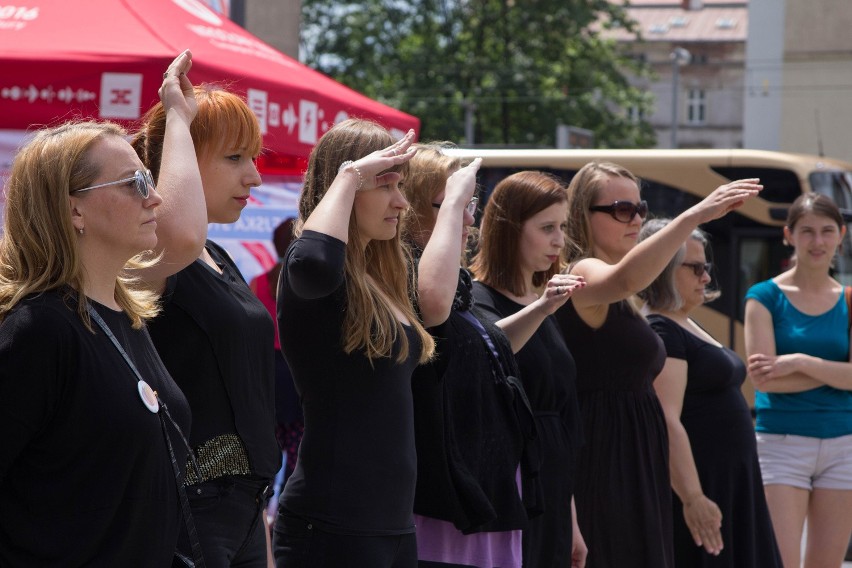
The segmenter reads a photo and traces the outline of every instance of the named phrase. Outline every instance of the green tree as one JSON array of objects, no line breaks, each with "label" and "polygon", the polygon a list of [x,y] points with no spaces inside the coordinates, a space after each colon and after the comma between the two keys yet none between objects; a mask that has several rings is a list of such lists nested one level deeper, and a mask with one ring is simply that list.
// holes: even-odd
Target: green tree
[{"label": "green tree", "polygon": [[557,124],[567,124],[592,130],[598,147],[638,147],[652,145],[655,137],[649,123],[629,120],[627,109],[650,111],[649,95],[630,85],[625,75],[642,76],[649,72],[646,66],[621,50],[617,44],[602,37],[602,30],[614,25],[632,29],[623,7],[606,0],[358,0],[345,1],[303,0],[302,47],[306,63],[359,91],[419,117],[422,122],[421,139],[464,140],[465,108],[475,108],[475,142],[483,144],[514,144],[528,146],[553,146]]}]

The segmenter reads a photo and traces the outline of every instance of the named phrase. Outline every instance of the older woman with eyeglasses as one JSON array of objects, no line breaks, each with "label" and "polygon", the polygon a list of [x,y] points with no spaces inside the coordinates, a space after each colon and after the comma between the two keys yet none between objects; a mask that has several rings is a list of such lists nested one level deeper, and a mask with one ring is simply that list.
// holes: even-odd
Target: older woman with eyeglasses
[{"label": "older woman with eyeglasses", "polygon": [[[667,358],[654,386],[665,414],[669,437],[671,485],[674,491],[673,508],[675,562],[677,568],[746,566],[756,568],[778,568],[782,565],[763,491],[750,410],[740,390],[747,369],[736,353],[720,344],[690,316],[695,308],[718,297],[720,292],[708,290],[712,266],[706,259],[707,237],[699,230],[695,230],[651,285],[638,294],[646,303],[648,321],[665,345]],[[671,220],[651,220],[640,231],[640,241],[650,238],[669,224]]]},{"label": "older woman with eyeglasses", "polygon": [[[197,111],[187,75],[192,55],[186,51],[171,64],[159,93],[171,116],[164,141],[167,156],[156,191],[149,175],[125,138],[125,130],[112,123],[74,122],[40,130],[15,157],[7,184],[4,229],[0,249],[0,429],[5,436],[0,446],[0,566],[171,566],[181,524],[179,498],[188,450],[180,432],[189,433],[190,410],[186,399],[161,362],[144,325],[158,311],[157,296],[140,286],[139,276],[165,276],[191,262],[198,252],[191,238],[156,257],[141,254],[158,248],[158,227],[190,235],[205,230],[202,187],[188,128]],[[179,220],[162,209],[166,201],[177,207]]]},{"label": "older woman with eyeglasses", "polygon": [[701,223],[715,219],[738,207],[762,188],[755,179],[734,181],[718,188],[703,201],[690,208],[649,239],[636,244],[647,205],[640,199],[639,180],[625,168],[611,163],[589,163],[578,172],[568,187],[568,235],[567,258],[570,273],[584,277],[586,284],[555,314],[577,366],[578,397],[586,442],[579,454],[575,496],[577,517],[589,550],[587,567],[631,566],[637,568],[673,568],[670,476],[668,472],[668,443],[663,412],[651,385],[665,362],[665,351],[659,339],[630,302],[630,297],[648,286],[657,277],[690,234]]}]

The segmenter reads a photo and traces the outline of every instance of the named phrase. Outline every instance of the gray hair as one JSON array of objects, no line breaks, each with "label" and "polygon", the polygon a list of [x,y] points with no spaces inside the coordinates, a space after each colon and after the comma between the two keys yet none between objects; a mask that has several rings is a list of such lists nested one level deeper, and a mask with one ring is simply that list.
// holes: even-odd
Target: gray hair
[{"label": "gray hair", "polygon": [[[684,243],[659,275],[647,288],[637,294],[653,310],[675,311],[683,307],[683,300],[677,290],[674,277],[676,268],[678,268],[686,255],[686,244]],[[651,219],[644,224],[640,231],[639,238],[640,242],[652,236],[670,223],[672,219]],[[706,249],[709,241],[706,233],[696,228],[691,234],[689,238],[698,242]],[[705,303],[717,299],[721,293],[717,290],[706,290],[704,299]]]}]

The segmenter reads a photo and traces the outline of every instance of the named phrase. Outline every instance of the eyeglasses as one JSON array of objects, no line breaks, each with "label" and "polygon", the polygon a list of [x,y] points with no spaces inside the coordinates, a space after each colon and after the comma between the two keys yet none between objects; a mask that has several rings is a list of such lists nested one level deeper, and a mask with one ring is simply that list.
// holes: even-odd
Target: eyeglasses
[{"label": "eyeglasses", "polygon": [[150,170],[146,169],[144,170],[136,170],[133,177],[118,180],[71,191],[70,193],[77,193],[108,186],[118,185],[131,182],[135,182],[135,188],[139,195],[144,199],[148,199],[150,187],[154,187],[154,181]]},{"label": "eyeglasses", "polygon": [[705,272],[709,275],[711,271],[713,266],[711,262],[701,263],[698,262],[694,263],[689,263],[685,262],[681,264],[682,266],[689,267],[693,272],[696,277],[701,277]]},{"label": "eyeglasses", "polygon": [[641,201],[637,204],[629,201],[616,201],[609,205],[598,205],[592,206],[588,209],[593,212],[604,212],[608,213],[616,220],[623,223],[630,223],[634,218],[638,214],[641,219],[645,218],[648,212],[648,205],[646,201]]},{"label": "eyeglasses", "polygon": [[[473,197],[469,203],[465,206],[465,211],[472,216],[476,216],[475,215],[478,205],[478,197]],[[432,207],[440,209],[442,203],[432,203]]]}]

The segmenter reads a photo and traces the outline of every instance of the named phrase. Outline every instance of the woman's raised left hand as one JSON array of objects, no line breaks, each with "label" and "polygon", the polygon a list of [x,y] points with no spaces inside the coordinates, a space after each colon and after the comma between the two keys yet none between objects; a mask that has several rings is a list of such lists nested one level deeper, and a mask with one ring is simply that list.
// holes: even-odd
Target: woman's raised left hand
[{"label": "woman's raised left hand", "polygon": [[187,49],[174,59],[163,75],[163,81],[158,93],[167,113],[174,111],[178,112],[189,125],[195,117],[197,112],[197,105],[192,84],[187,75],[192,66],[192,52]]}]

